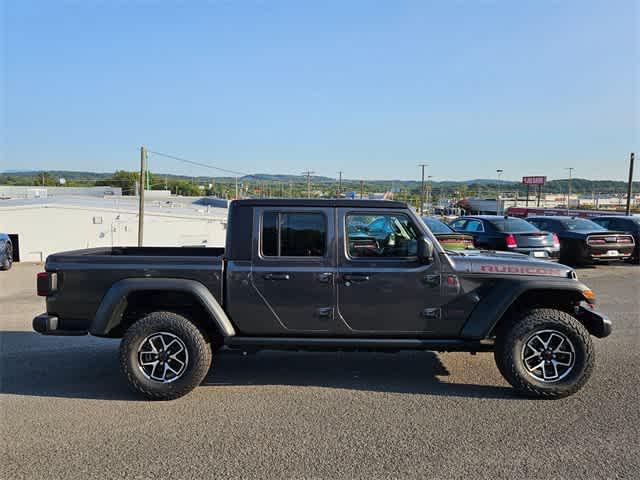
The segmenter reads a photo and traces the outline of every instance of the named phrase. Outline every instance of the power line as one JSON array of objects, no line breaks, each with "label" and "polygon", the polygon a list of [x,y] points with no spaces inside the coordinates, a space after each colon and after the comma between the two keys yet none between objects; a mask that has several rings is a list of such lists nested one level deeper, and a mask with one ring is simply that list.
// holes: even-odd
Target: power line
[{"label": "power line", "polygon": [[256,177],[254,175],[244,172],[227,169],[204,163],[191,160],[160,152],[148,150],[147,152],[155,155],[168,158],[185,163],[202,167],[207,168],[213,169],[235,175],[238,175],[250,177]]}]

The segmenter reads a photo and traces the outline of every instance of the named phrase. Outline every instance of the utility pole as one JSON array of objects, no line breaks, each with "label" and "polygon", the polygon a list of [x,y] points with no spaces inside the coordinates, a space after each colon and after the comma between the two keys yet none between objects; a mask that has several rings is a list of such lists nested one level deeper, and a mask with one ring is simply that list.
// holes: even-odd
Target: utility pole
[{"label": "utility pole", "polygon": [[626,216],[630,215],[631,202],[632,188],[633,177],[634,161],[634,152],[631,152],[630,157],[629,174],[627,190],[626,214]]},{"label": "utility pole", "polygon": [[141,247],[143,246],[143,236],[144,214],[144,201],[145,179],[145,174],[146,152],[144,146],[140,146],[140,165],[139,188],[139,211],[138,234],[138,246]]},{"label": "utility pole", "polygon": [[429,214],[431,210],[431,204],[432,184],[431,179],[434,177],[430,175],[428,177],[427,175],[427,180],[428,184],[426,188],[427,188],[427,214]]},{"label": "utility pole", "polygon": [[500,215],[501,206],[500,202],[501,188],[501,176],[503,172],[503,169],[498,169],[496,170],[498,177],[498,186],[496,204],[496,214]]},{"label": "utility pole", "polygon": [[430,166],[426,164],[420,164],[418,165],[419,167],[420,165],[422,174],[421,179],[421,185],[420,206],[419,210],[422,217],[423,213],[423,212],[425,200],[425,167]]},{"label": "utility pole", "polygon": [[307,176],[307,198],[311,198],[311,175],[312,175],[316,172],[309,170],[302,172],[302,174]]},{"label": "utility pole", "polygon": [[569,171],[568,188],[567,209],[567,214],[569,213],[570,205],[572,190],[572,172],[574,169],[574,167],[566,167],[565,169]]},{"label": "utility pole", "polygon": [[290,180],[289,183],[289,198],[293,198],[293,184]]},{"label": "utility pole", "polygon": [[238,178],[239,177],[235,176],[235,199],[238,199],[239,197],[238,182]]},{"label": "utility pole", "polygon": [[360,199],[363,199],[364,197],[364,180],[361,180],[360,183]]},{"label": "utility pole", "polygon": [[339,171],[339,184],[338,188],[337,197],[340,198],[342,190],[342,171]]}]

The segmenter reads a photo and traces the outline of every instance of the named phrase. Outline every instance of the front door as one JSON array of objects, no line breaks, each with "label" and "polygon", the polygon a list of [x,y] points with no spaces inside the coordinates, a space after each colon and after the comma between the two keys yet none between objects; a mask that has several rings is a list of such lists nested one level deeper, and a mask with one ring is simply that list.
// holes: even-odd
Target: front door
[{"label": "front door", "polygon": [[259,297],[282,328],[283,333],[328,332],[333,329],[335,307],[334,300],[335,255],[334,238],[334,208],[296,208],[264,207],[255,210],[254,231],[255,246],[251,279]]},{"label": "front door", "polygon": [[356,336],[371,335],[398,336],[420,333],[428,334],[442,321],[443,309],[441,292],[439,260],[437,254],[432,263],[425,265],[417,257],[418,239],[427,232],[405,211],[388,209],[366,210],[343,208],[338,210],[338,276],[336,280],[338,314],[346,333]]}]

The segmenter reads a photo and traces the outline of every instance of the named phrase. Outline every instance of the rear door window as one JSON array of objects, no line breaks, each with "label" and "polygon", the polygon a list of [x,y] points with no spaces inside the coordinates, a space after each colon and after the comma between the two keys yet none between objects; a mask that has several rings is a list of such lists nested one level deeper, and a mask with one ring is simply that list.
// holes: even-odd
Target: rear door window
[{"label": "rear door window", "polygon": [[262,228],[261,248],[263,256],[272,257],[321,257],[325,255],[326,249],[326,220],[324,214],[320,213],[265,211],[263,215]]}]

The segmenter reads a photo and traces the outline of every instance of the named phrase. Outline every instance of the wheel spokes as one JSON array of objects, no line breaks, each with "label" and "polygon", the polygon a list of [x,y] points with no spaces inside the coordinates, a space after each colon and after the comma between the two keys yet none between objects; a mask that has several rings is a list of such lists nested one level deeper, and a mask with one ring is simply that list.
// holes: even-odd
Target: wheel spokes
[{"label": "wheel spokes", "polygon": [[138,353],[138,360],[139,368],[146,377],[152,380],[164,383],[172,382],[182,376],[186,369],[188,364],[188,352],[185,344],[180,338],[173,334],[168,332],[161,332],[150,335],[144,339],[139,348]]},{"label": "wheel spokes", "polygon": [[542,330],[532,334],[523,346],[521,359],[528,374],[540,381],[545,382],[555,382],[565,377],[573,369],[575,361],[575,350],[569,338],[562,332],[555,330]]}]

